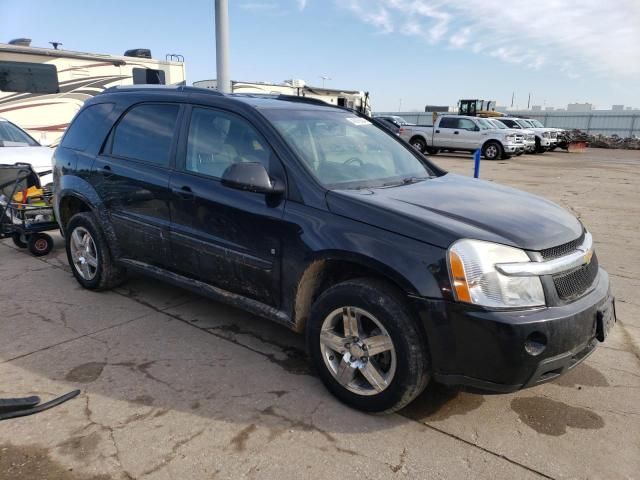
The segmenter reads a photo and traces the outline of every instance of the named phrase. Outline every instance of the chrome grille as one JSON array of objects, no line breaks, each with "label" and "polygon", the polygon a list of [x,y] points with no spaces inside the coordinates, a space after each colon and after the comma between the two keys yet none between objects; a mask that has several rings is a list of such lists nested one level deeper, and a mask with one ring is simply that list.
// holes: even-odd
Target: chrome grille
[{"label": "chrome grille", "polygon": [[582,244],[584,240],[584,232],[580,237],[570,242],[554,247],[542,250],[540,252],[544,260],[549,260],[561,257],[570,253],[576,250],[578,246]]},{"label": "chrome grille", "polygon": [[553,281],[559,297],[564,300],[570,300],[580,296],[588,290],[596,279],[598,272],[598,262],[595,252],[590,263],[568,272],[558,274],[553,276]]}]

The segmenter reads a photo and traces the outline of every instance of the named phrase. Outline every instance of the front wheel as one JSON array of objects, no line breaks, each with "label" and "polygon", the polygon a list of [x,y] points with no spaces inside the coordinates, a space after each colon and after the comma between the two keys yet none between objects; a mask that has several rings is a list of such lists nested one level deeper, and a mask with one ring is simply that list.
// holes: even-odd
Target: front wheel
[{"label": "front wheel", "polygon": [[73,274],[78,282],[85,288],[93,290],[103,290],[115,287],[125,279],[125,271],[114,263],[111,252],[102,232],[93,215],[88,212],[82,212],[74,215],[67,225],[65,237],[67,255]]},{"label": "front wheel", "polygon": [[441,151],[437,148],[431,147],[426,147],[426,150],[428,154],[432,155],[436,155]]},{"label": "front wheel", "polygon": [[339,399],[350,406],[364,411],[378,413],[391,413],[404,407],[423,391],[429,379],[426,341],[413,315],[406,307],[401,293],[385,283],[377,280],[362,278],[348,281],[335,285],[323,293],[313,305],[307,331],[307,341],[312,360],[324,384]]},{"label": "front wheel", "polygon": [[503,155],[503,150],[501,146],[498,142],[492,142],[494,141],[486,143],[482,152],[485,159],[490,160],[496,160],[500,159]]}]

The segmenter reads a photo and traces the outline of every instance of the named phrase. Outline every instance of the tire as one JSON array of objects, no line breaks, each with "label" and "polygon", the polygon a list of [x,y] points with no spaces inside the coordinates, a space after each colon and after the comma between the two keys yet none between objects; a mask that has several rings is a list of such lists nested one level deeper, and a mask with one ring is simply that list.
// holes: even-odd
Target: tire
[{"label": "tire", "polygon": [[488,160],[498,160],[504,157],[504,153],[502,147],[499,142],[493,141],[489,141],[483,146],[482,151],[483,156]]},{"label": "tire", "polygon": [[13,242],[15,246],[22,249],[26,249],[28,246],[28,236],[26,235],[22,235],[18,233],[13,233],[11,236]]},{"label": "tire", "polygon": [[548,151],[552,152],[556,150],[557,146],[553,146],[549,147]]},{"label": "tire", "polygon": [[83,288],[94,290],[105,290],[115,287],[124,281],[126,277],[126,271],[115,264],[112,254],[104,235],[93,214],[88,212],[82,212],[74,215],[67,224],[65,238],[67,256],[73,275]]},{"label": "tire", "polygon": [[[402,294],[386,283],[375,279],[360,278],[339,283],[325,291],[313,304],[307,327],[307,343],[311,358],[325,386],[340,400],[353,408],[372,413],[392,413],[407,405],[425,389],[430,377],[427,344],[414,316],[408,309]],[[357,338],[345,334],[344,316],[358,319]],[[372,335],[376,337],[377,347],[382,353],[370,354],[375,343],[371,339]],[[345,372],[341,381],[339,372]]]},{"label": "tire", "polygon": [[426,143],[422,138],[418,137],[413,137],[410,141],[410,145],[414,148],[421,153],[424,153],[427,147]]},{"label": "tire", "polygon": [[426,147],[426,152],[431,155],[437,155],[440,151],[438,148],[430,147]]},{"label": "tire", "polygon": [[47,234],[43,233],[34,233],[29,236],[28,244],[28,248],[31,254],[37,257],[44,256],[51,252],[53,248],[54,244],[53,238]]},{"label": "tire", "polygon": [[540,139],[537,136],[536,138],[535,153],[540,154],[541,154],[545,152],[545,150],[541,145]]}]

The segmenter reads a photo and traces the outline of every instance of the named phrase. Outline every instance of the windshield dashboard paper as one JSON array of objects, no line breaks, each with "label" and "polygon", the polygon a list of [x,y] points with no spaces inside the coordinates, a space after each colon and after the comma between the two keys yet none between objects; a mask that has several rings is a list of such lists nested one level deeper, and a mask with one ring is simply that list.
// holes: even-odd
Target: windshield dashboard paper
[{"label": "windshield dashboard paper", "polygon": [[354,125],[359,126],[368,125],[372,125],[370,124],[372,123],[365,119],[357,117],[347,117],[346,120],[347,120]]}]

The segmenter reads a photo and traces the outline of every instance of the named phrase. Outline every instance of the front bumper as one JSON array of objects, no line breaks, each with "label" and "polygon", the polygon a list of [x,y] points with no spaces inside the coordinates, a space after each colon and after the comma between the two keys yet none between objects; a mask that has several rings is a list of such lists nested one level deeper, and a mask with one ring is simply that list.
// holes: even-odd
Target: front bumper
[{"label": "front bumper", "polygon": [[[490,391],[507,392],[537,385],[556,378],[578,364],[590,355],[597,346],[598,312],[608,305],[613,305],[607,273],[601,269],[591,291],[573,302],[557,306],[525,310],[490,311],[455,302],[414,298],[414,305],[420,316],[428,339],[434,379],[447,385],[463,385]],[[546,338],[546,348],[535,356],[527,352],[524,343],[533,338]]]},{"label": "front bumper", "polygon": [[524,144],[517,144],[513,143],[515,144],[504,144],[503,147],[505,152],[513,154],[524,151]]}]

